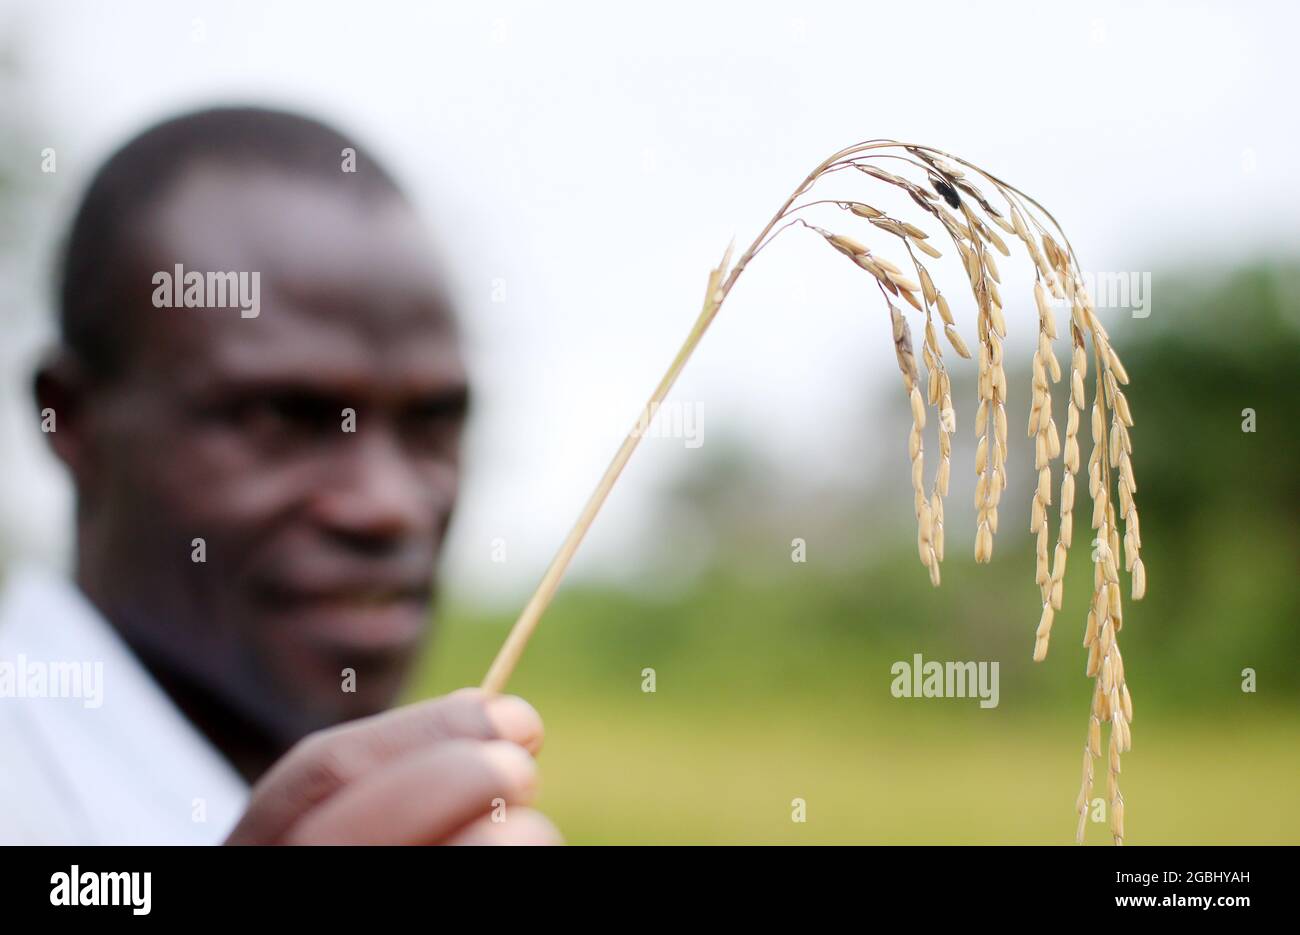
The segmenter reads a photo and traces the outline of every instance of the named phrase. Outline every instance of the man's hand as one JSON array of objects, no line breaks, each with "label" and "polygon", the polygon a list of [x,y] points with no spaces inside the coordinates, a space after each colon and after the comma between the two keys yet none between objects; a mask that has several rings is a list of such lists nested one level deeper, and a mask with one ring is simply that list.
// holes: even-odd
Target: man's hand
[{"label": "man's hand", "polygon": [[286,754],[254,788],[248,809],[225,843],[231,844],[559,844],[559,834],[545,817],[526,807],[534,797],[537,779],[534,757],[544,738],[541,718],[529,704],[514,696],[488,696],[474,688],[311,734]]}]

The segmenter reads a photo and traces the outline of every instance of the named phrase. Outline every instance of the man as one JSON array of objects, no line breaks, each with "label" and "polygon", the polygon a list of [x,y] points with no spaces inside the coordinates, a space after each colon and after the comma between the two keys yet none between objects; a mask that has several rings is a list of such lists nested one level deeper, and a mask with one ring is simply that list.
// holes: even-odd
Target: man
[{"label": "man", "polygon": [[60,296],[61,344],[38,373],[35,392],[53,450],[72,475],[76,491],[75,588],[49,576],[13,574],[0,610],[0,662],[20,659],[27,674],[73,662],[103,669],[99,703],[52,697],[0,698],[0,841],[99,843],[201,843],[230,842],[551,842],[557,835],[545,818],[529,810],[542,722],[525,702],[470,691],[388,712],[429,626],[434,569],[456,498],[468,391],[451,305],[415,213],[392,180],[355,142],[314,121],[261,109],[216,109],[172,119],[131,140],[102,167],[82,200],[67,241]]}]

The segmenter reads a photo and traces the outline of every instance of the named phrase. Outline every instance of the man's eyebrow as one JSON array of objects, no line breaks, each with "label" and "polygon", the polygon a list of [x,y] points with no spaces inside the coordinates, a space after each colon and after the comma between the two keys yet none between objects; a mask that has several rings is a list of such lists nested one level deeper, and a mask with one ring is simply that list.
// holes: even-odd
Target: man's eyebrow
[{"label": "man's eyebrow", "polygon": [[380,396],[399,402],[417,401],[461,405],[468,404],[470,392],[468,381],[463,374],[444,375],[429,379],[395,379],[379,387],[367,376],[330,376],[317,372],[291,374],[281,373],[263,374],[223,374],[197,378],[192,385],[197,394],[203,396],[236,396],[244,398],[271,397],[294,395],[343,400],[351,398],[368,400]]}]

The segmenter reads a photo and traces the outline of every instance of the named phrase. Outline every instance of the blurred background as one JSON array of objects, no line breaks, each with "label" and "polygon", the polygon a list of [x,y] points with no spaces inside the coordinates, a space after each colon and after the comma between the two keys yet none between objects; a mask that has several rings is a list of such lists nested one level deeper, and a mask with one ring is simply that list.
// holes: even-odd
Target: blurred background
[{"label": "blurred background", "polygon": [[[412,698],[478,682],[515,615],[694,319],[706,273],[733,236],[747,244],[813,165],[845,144],[883,135],[960,153],[1043,200],[1066,228],[1086,270],[1151,276],[1146,318],[1120,306],[1100,311],[1129,372],[1148,597],[1126,608],[1123,650],[1136,713],[1124,780],[1129,842],[1300,843],[1300,510],[1297,364],[1300,354],[1300,188],[1294,184],[1297,8],[1278,3],[927,4],[664,4],[628,11],[594,3],[506,4],[0,3],[0,566],[23,558],[65,564],[71,528],[69,486],[43,447],[27,388],[33,362],[51,336],[51,282],[59,238],[87,177],[115,146],[154,120],[208,103],[252,102],[301,109],[355,133],[386,158],[428,216],[456,283],[477,389],[465,494],[448,551],[439,627]],[[973,368],[953,369],[958,422],[943,587],[934,590],[916,559],[907,454],[908,411],[881,304],[857,272],[806,231],[791,230],[747,272],[671,396],[695,420],[694,431],[647,437],[600,517],[511,685],[548,719],[542,803],[572,842],[1069,842],[1089,697],[1081,639],[1090,572],[1082,517],[1049,660],[1030,662],[1039,603],[1028,523],[1033,453],[1014,430],[1002,527],[991,566],[973,565]],[[926,659],[999,661],[1001,704],[892,698],[890,665],[919,653]],[[1035,319],[1027,263],[1004,263],[1011,425],[1024,425]],[[953,306],[969,340],[975,312],[969,300]],[[859,182],[832,195],[878,197]],[[791,821],[793,799],[805,801],[807,821]],[[957,266],[938,266],[954,296]]]}]

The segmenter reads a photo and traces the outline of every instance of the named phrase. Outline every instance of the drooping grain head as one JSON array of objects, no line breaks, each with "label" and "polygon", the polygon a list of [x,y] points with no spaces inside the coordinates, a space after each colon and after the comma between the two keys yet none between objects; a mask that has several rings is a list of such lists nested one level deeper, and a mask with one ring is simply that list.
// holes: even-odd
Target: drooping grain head
[{"label": "drooping grain head", "polygon": [[[1003,355],[1007,329],[1001,293],[1002,276],[994,254],[1011,255],[1002,233],[1023,246],[1035,270],[1032,292],[1038,323],[1029,390],[1028,436],[1032,441],[1036,481],[1032,491],[1030,532],[1036,539],[1034,579],[1042,602],[1032,650],[1035,661],[1046,658],[1056,614],[1062,606],[1066,566],[1073,537],[1076,479],[1080,466],[1079,427],[1088,409],[1093,446],[1088,465],[1088,488],[1092,503],[1094,581],[1084,640],[1087,674],[1095,680],[1078,808],[1078,840],[1083,840],[1094,780],[1093,760],[1101,755],[1101,724],[1109,724],[1107,798],[1114,842],[1124,840],[1124,801],[1119,788],[1120,756],[1130,748],[1132,708],[1118,643],[1123,617],[1118,565],[1122,547],[1116,518],[1123,519],[1122,557],[1135,601],[1146,592],[1130,433],[1133,421],[1123,390],[1129,376],[1098,319],[1072,248],[1054,218],[1032,198],[970,163],[928,147],[874,140],[839,152],[815,171],[796,195],[806,194],[821,177],[849,168],[905,192],[920,210],[939,224],[960,260],[975,310],[974,329],[977,353],[974,553],[978,563],[991,560],[1001,498],[1007,484],[1007,385]],[[955,427],[950,380],[937,337],[936,312],[948,345],[962,358],[973,357],[949,302],[920,255],[933,260],[943,255],[923,228],[862,201],[811,200],[796,205],[793,198],[772,222],[791,219],[768,239],[795,223],[810,227],[872,277],[888,308],[895,348],[913,419],[908,439],[920,559],[937,586],[944,554],[943,503],[949,488],[951,440]],[[903,245],[916,278],[859,240],[806,223],[800,213],[819,205],[836,205]],[[1059,333],[1053,301],[1068,305],[1069,368],[1063,437],[1055,417],[1051,388],[1065,377],[1054,347]],[[928,406],[937,410],[939,457],[928,496],[925,489],[923,434]],[[895,297],[921,315],[923,377],[918,366],[910,326]],[[1059,465],[1058,522],[1053,546],[1050,517],[1055,487],[1053,465]],[[1096,370],[1091,406],[1088,397],[1089,345]],[[983,194],[984,184],[997,194],[1000,207]],[[901,173],[889,171],[878,163],[886,160]]]}]

